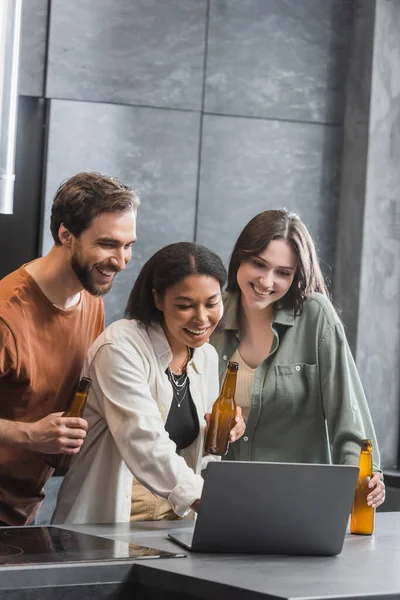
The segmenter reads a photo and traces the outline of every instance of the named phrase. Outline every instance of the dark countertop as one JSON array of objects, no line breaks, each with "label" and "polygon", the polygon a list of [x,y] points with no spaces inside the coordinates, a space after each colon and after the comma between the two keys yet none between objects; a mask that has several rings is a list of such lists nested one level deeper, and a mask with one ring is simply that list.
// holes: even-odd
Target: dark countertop
[{"label": "dark countertop", "polygon": [[[54,586],[80,586],[81,593],[75,594],[75,598],[99,598],[98,590],[102,589],[104,593],[101,597],[108,598],[126,577],[155,591],[152,597],[157,598],[157,591],[168,590],[178,598],[193,597],[214,600],[228,597],[232,600],[248,600],[264,598],[285,598],[293,600],[307,600],[346,598],[400,598],[400,512],[376,514],[376,533],[370,537],[347,535],[342,552],[338,557],[291,557],[279,556],[187,554],[186,558],[148,560],[134,563],[102,563],[20,567],[0,567],[0,590],[15,591],[3,598],[33,598],[32,592],[37,588],[42,590],[40,597],[44,597],[43,589],[53,587],[53,595],[45,597],[54,598]],[[63,526],[63,528],[117,540],[132,542],[174,552],[182,550],[166,538],[167,532],[192,526],[189,521],[172,522],[165,521],[130,524]],[[108,595],[104,584],[113,584]],[[90,584],[94,584],[97,591],[89,592]],[[88,593],[83,594],[84,586],[88,586]],[[23,589],[31,591],[24,595]]]}]

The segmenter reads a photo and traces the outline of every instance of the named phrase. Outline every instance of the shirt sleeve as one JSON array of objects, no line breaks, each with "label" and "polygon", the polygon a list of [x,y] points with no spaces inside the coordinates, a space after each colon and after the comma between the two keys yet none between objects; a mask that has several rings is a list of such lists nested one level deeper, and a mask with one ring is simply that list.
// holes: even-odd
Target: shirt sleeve
[{"label": "shirt sleeve", "polygon": [[329,326],[323,337],[319,350],[321,391],[331,447],[333,464],[358,464],[362,439],[371,439],[373,443],[373,458],[375,471],[380,469],[380,457],[375,433],[370,412],[356,366],[347,341],[342,323],[338,322]]},{"label": "shirt sleeve", "polygon": [[89,369],[94,386],[98,387],[97,394],[100,404],[100,411],[105,419],[122,458],[134,476],[144,485],[155,493],[163,497],[167,497],[174,511],[180,516],[184,516],[193,502],[201,497],[203,482],[202,476],[196,474],[176,452],[176,446],[170,439],[167,433],[156,401],[153,397],[147,380],[144,363],[141,356],[127,353],[114,344],[106,344],[99,349]]},{"label": "shirt sleeve", "polygon": [[0,378],[9,375],[17,369],[17,351],[14,337],[8,325],[0,317]]}]

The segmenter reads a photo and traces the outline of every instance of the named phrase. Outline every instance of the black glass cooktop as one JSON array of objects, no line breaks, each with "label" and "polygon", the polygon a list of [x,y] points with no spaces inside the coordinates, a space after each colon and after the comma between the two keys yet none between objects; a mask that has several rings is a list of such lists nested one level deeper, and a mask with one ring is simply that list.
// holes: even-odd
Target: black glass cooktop
[{"label": "black glass cooktop", "polygon": [[111,561],[182,557],[186,554],[178,553],[172,553],[121,541],[117,541],[62,529],[51,526],[49,527],[0,527],[0,565],[12,565],[74,562]]}]

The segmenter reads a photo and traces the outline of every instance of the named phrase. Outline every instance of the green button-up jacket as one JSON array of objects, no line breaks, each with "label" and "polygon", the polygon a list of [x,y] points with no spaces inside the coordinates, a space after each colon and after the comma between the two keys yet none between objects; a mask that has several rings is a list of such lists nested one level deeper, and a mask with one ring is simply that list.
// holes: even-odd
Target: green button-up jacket
[{"label": "green button-up jacket", "polygon": [[[371,438],[373,442],[374,469],[379,469],[380,459],[375,433],[366,399],[351,352],[346,339],[343,325],[328,298],[318,293],[314,293],[305,301],[302,314],[295,317],[292,310],[277,310],[272,327],[274,338],[270,354],[256,369],[252,383],[249,412],[246,431],[241,439],[230,446],[227,459],[240,460],[348,464],[358,464],[362,439]],[[240,343],[240,334],[238,320],[238,295],[224,293],[224,329],[213,334],[211,341],[219,355],[219,369],[221,378],[229,360]]]}]

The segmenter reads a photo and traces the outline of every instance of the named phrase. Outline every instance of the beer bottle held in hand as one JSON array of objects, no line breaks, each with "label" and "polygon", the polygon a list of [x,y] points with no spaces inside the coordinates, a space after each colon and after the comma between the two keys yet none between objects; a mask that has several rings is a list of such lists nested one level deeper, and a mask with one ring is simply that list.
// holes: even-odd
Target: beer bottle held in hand
[{"label": "beer bottle held in hand", "polygon": [[[78,417],[82,418],[92,380],[83,376],[78,385],[77,389],[67,410],[63,413],[62,417]],[[68,469],[72,455],[66,454],[50,454],[46,456],[46,463],[50,466],[56,469],[60,469],[64,471]]]},{"label": "beer bottle held in hand", "polygon": [[234,396],[235,394],[238,366],[238,362],[229,362],[222,389],[220,395],[214,403],[205,443],[205,453],[222,456],[227,453],[229,445],[229,435],[235,421],[236,411],[236,404]]},{"label": "beer bottle held in hand", "polygon": [[351,515],[350,530],[351,534],[370,535],[374,532],[375,509],[367,504],[367,497],[371,491],[368,485],[370,479],[373,471],[372,454],[372,442],[370,439],[362,440],[362,445],[359,463],[359,472],[355,494]]}]

